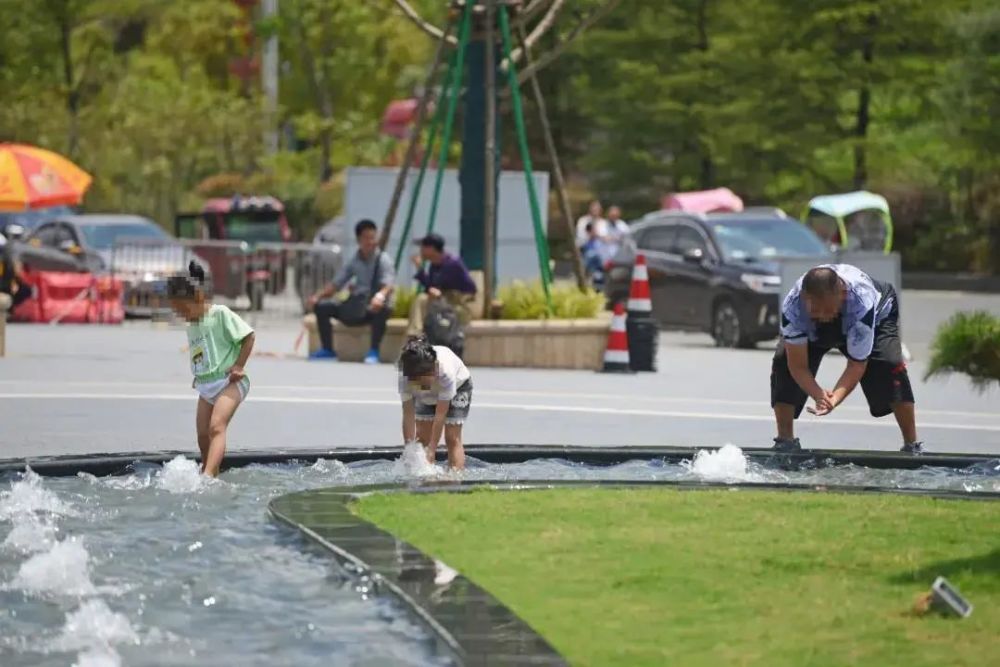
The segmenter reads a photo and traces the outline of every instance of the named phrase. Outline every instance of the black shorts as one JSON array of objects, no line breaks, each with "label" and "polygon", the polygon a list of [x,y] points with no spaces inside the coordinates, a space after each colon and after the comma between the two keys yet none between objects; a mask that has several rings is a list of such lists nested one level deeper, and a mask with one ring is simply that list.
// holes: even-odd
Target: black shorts
[{"label": "black shorts", "polygon": [[[873,417],[882,417],[892,413],[892,404],[899,402],[914,403],[914,397],[903,354],[899,330],[898,300],[895,300],[888,317],[876,325],[873,349],[860,383]],[[795,406],[796,419],[801,413],[808,397],[795,381],[788,368],[784,340],[779,344],[773,359],[770,379],[771,391],[771,406],[781,403]],[[817,373],[824,355],[832,349],[837,349],[846,355],[846,340],[835,341],[828,338],[820,342],[808,341],[808,366],[814,377]],[[887,296],[896,297],[891,287],[887,291]]]},{"label": "black shorts", "polygon": [[[472,392],[473,387],[470,379],[462,383],[458,388],[455,395],[451,400],[445,421],[446,425],[462,425],[466,419],[471,408]],[[415,405],[415,416],[417,421],[433,421],[436,410],[436,405],[417,401]]]}]

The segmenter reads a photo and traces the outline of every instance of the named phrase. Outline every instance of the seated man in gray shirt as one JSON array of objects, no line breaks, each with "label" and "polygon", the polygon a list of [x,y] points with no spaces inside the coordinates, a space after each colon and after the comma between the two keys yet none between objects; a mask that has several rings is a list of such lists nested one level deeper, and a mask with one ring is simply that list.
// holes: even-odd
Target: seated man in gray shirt
[{"label": "seated man in gray shirt", "polygon": [[[371,329],[371,347],[364,360],[367,364],[377,364],[379,360],[379,347],[385,333],[387,321],[392,311],[392,300],[395,278],[393,262],[378,246],[377,226],[371,220],[363,219],[354,227],[359,250],[345,265],[331,283],[309,298],[309,304],[316,316],[321,348],[310,355],[311,359],[337,359],[333,346],[331,317],[351,327],[370,323]],[[350,296],[342,302],[328,299],[342,289],[349,286]]]}]

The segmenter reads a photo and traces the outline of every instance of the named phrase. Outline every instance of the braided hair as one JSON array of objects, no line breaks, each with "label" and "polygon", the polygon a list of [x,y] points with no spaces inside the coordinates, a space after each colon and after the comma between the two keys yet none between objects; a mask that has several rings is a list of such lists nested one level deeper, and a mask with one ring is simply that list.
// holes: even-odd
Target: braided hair
[{"label": "braided hair", "polygon": [[206,276],[204,268],[195,260],[191,260],[188,267],[188,275],[175,275],[168,278],[166,289],[168,298],[173,299],[194,299],[199,294],[204,294],[205,290]]},{"label": "braided hair", "polygon": [[425,335],[411,336],[404,345],[399,357],[398,366],[403,376],[411,379],[432,374],[436,371],[437,353]]}]

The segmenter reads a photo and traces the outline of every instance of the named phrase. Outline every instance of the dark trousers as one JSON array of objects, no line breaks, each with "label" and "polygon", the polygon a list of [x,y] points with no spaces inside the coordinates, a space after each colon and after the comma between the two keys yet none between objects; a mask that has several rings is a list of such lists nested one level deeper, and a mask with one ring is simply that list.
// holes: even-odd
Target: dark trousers
[{"label": "dark trousers", "polygon": [[[26,285],[16,280],[13,283],[17,285],[18,290],[12,294],[5,289],[0,289],[0,292],[2,292],[10,294],[12,301],[10,308],[11,312],[22,303],[32,297],[33,289],[30,285]],[[11,285],[11,290],[14,288]]]},{"label": "dark trousers", "polygon": [[378,350],[385,333],[388,320],[391,313],[389,306],[383,307],[379,312],[366,311],[364,317],[359,320],[344,321],[341,316],[341,309],[342,303],[337,301],[323,301],[316,304],[314,311],[317,321],[317,327],[323,349],[333,351],[333,334],[331,318],[336,319],[348,326],[360,326],[366,324],[371,326],[371,349]]}]

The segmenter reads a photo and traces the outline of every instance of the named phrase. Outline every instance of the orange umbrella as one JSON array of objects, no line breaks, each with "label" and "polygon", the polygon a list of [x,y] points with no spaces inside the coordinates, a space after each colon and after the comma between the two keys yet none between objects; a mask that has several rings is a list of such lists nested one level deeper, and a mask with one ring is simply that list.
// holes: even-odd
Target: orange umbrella
[{"label": "orange umbrella", "polygon": [[21,210],[59,205],[72,205],[79,204],[92,181],[91,176],[64,157],[47,150],[23,144],[0,143],[0,210]]}]

